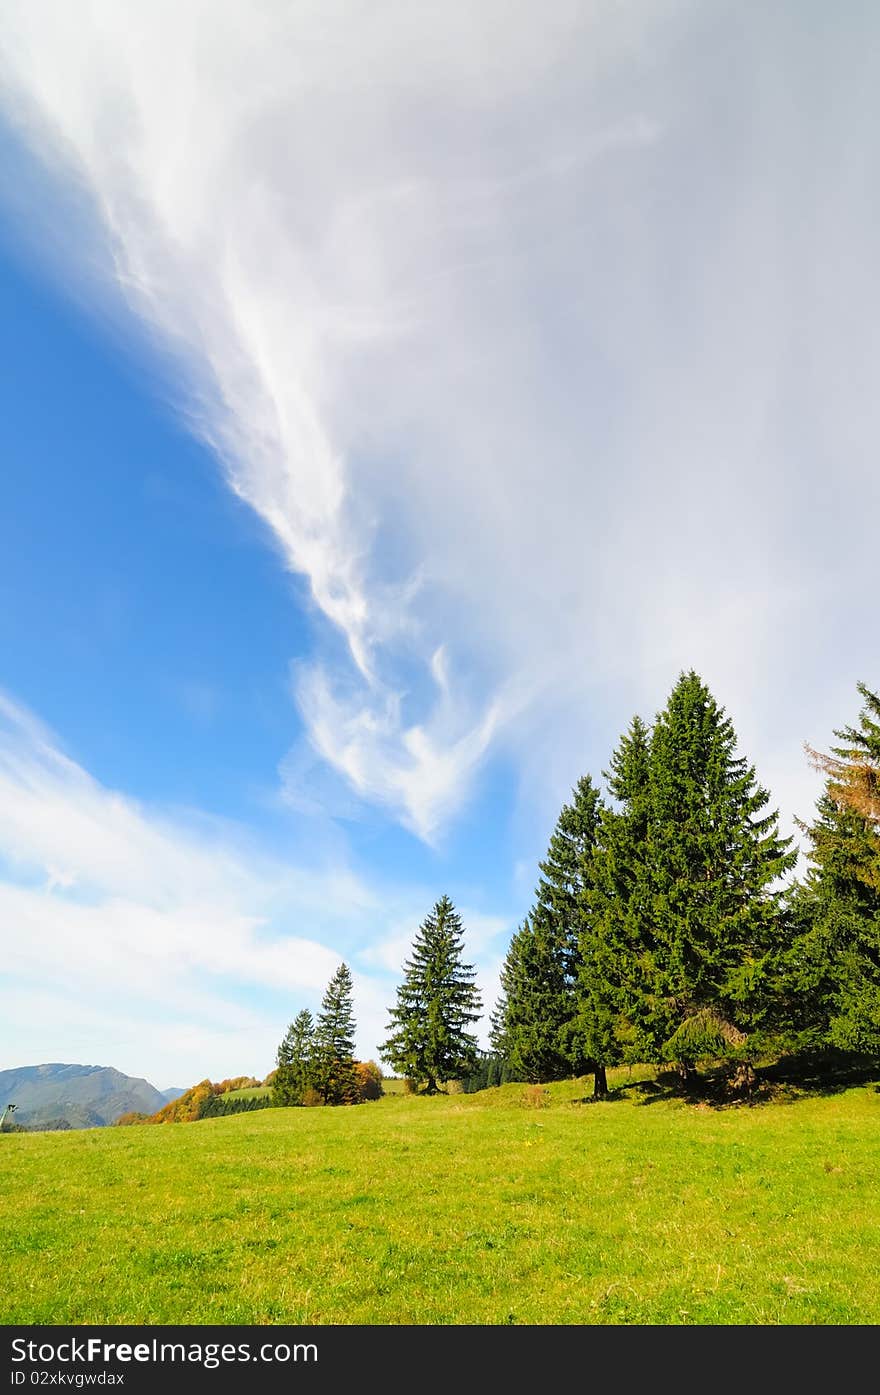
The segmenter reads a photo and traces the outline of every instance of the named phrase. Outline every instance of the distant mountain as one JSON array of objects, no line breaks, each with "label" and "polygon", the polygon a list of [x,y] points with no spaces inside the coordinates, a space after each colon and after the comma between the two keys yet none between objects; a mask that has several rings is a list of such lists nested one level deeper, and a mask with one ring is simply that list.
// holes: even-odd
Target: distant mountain
[{"label": "distant mountain", "polygon": [[170,1103],[179,1098],[186,1092],[186,1088],[178,1087],[173,1087],[159,1092],[165,1103]]},{"label": "distant mountain", "polygon": [[16,1105],[15,1121],[27,1128],[63,1127],[84,1128],[111,1125],[120,1115],[133,1111],[152,1114],[183,1092],[175,1090],[161,1092],[144,1079],[128,1077],[112,1067],[56,1063],[0,1071],[0,1112],[9,1102]]}]

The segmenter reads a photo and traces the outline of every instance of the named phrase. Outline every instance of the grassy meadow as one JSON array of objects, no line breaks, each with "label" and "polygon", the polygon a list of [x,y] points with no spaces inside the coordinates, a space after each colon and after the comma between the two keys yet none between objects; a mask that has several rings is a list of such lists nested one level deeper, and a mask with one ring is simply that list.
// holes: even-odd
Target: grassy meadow
[{"label": "grassy meadow", "polygon": [[874,1083],[758,1106],[715,1109],[629,1087],[601,1105],[585,1103],[587,1080],[537,1089],[513,1084],[476,1094],[419,1098],[398,1094],[352,1109],[266,1110],[190,1124],[117,1128],[50,1134],[11,1134],[0,1137],[0,1240],[3,1257],[3,1321],[26,1323],[653,1323],[880,1323],[880,1094]]}]

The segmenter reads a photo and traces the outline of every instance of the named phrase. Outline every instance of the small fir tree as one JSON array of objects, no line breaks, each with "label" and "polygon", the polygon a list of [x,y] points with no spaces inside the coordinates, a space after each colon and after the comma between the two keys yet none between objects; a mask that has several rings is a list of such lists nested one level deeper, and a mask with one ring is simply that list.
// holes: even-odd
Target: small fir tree
[{"label": "small fir tree", "polygon": [[314,1067],[314,1023],[311,1012],[303,1009],[289,1026],[277,1052],[277,1067],[272,1080],[271,1095],[272,1104],[276,1106],[301,1106],[305,1092],[313,1083],[312,1075]]},{"label": "small fir tree", "polygon": [[334,1105],[359,1103],[359,1087],[354,1055],[355,1025],[353,1007],[353,984],[349,968],[343,962],[332,977],[323,998],[315,1026],[312,1080],[324,1103]]},{"label": "small fir tree", "polygon": [[477,1059],[477,1041],[468,1029],[481,1015],[480,997],[474,985],[475,969],[462,962],[463,932],[461,921],[450,899],[443,895],[421,925],[413,942],[412,954],[405,964],[404,982],[398,987],[396,1006],[389,1011],[389,1035],[380,1050],[383,1059],[398,1073],[423,1083],[427,1093],[435,1093],[440,1083],[473,1072]]}]

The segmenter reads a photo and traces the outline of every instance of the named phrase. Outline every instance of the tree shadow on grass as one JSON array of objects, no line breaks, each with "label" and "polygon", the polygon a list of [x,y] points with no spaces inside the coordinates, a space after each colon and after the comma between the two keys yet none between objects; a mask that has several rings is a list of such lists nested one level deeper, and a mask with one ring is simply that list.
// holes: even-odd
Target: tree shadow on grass
[{"label": "tree shadow on grass", "polygon": [[629,1080],[609,1086],[607,1094],[603,1096],[596,1096],[591,1093],[572,1100],[573,1104],[580,1106],[624,1102],[633,1102],[633,1094],[637,1095],[641,1092],[648,1094],[656,1089],[665,1094],[655,1079]]},{"label": "tree shadow on grass", "polygon": [[[787,1057],[762,1068],[761,1075],[768,1083],[794,1087],[802,1094],[834,1095],[852,1087],[876,1082],[880,1073],[880,1063],[877,1059],[855,1053],[829,1052],[803,1054]],[[875,1089],[880,1090],[880,1085],[875,1085]]]},{"label": "tree shadow on grass", "polygon": [[[716,1109],[760,1105],[839,1094],[855,1086],[874,1083],[880,1073],[880,1063],[874,1058],[843,1052],[824,1052],[793,1055],[755,1068],[753,1078],[745,1084],[726,1063],[684,1076],[674,1069],[658,1071],[656,1078],[630,1082],[617,1087],[614,1095],[641,1106],[673,1100]],[[880,1083],[873,1087],[880,1094]]]}]

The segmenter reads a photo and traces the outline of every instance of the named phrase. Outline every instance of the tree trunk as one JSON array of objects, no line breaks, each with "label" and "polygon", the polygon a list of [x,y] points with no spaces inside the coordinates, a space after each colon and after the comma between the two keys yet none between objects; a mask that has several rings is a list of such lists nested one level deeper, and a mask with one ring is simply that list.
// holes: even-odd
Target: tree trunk
[{"label": "tree trunk", "polygon": [[734,1089],[745,1094],[747,1098],[751,1098],[755,1082],[755,1072],[750,1062],[739,1063],[734,1073],[732,1083]]},{"label": "tree trunk", "polygon": [[432,1095],[438,1092],[437,1082],[432,1075],[429,1075],[427,1081],[425,1091],[426,1095]]},{"label": "tree trunk", "polygon": [[596,1065],[594,1068],[594,1083],[593,1098],[599,1100],[607,1098],[608,1092],[606,1069],[605,1065]]}]

